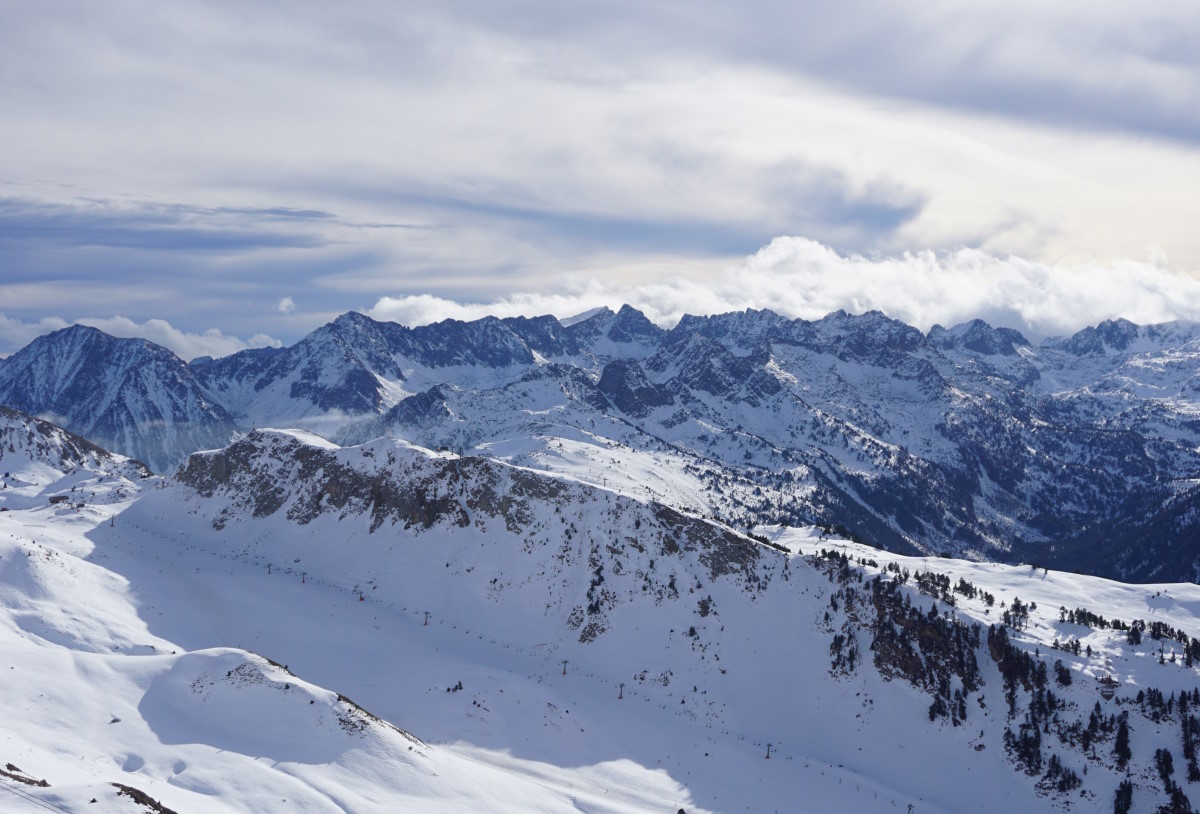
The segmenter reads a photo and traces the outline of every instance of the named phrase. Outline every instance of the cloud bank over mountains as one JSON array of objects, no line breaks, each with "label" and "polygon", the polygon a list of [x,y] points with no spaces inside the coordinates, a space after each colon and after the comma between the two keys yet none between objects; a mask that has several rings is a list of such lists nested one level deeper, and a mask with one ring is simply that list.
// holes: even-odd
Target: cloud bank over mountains
[{"label": "cloud bank over mountains", "polygon": [[[737,265],[704,276],[671,276],[640,283],[604,280],[596,276],[565,275],[557,285],[476,302],[423,294],[380,297],[370,308],[366,303],[356,307],[374,318],[413,326],[449,319],[471,320],[491,315],[500,317],[551,314],[563,319],[600,306],[633,305],[663,327],[673,326],[684,314],[711,314],[749,309],[768,309],[792,318],[816,319],[839,309],[856,314],[874,309],[926,331],[936,323],[947,327],[976,318],[1021,331],[1032,340],[1068,334],[1106,319],[1125,318],[1140,324],[1200,320],[1200,279],[1170,270],[1161,256],[1145,260],[1050,265],[1016,257],[1001,257],[971,248],[941,254],[930,251],[873,256],[845,255],[808,238],[781,236]],[[281,346],[281,340],[262,332],[243,338],[212,328],[197,333],[180,330],[162,318],[138,322],[122,316],[75,319],[120,337],[140,337],[162,344],[187,361],[200,355],[224,356],[249,347]],[[0,314],[0,352],[10,354],[37,336],[69,325],[57,316],[29,323]],[[288,295],[271,310],[288,316],[295,311],[296,303]]]},{"label": "cloud bank over mountains", "polygon": [[489,315],[509,316],[551,313],[563,318],[599,305],[631,304],[667,328],[685,314],[708,314],[747,309],[769,309],[793,318],[816,319],[839,309],[855,314],[874,309],[926,331],[936,323],[947,327],[979,317],[996,326],[1016,328],[1033,340],[1071,333],[1104,320],[1123,317],[1142,325],[1177,320],[1200,321],[1200,279],[1174,272],[1156,260],[1051,265],[969,249],[942,254],[927,251],[886,256],[841,255],[829,247],[805,238],[781,236],[740,264],[708,279],[676,277],[643,284],[607,283],[595,279],[568,281],[556,290],[523,293],[484,303],[465,303],[424,295],[381,298],[369,312],[372,317],[415,325],[451,318],[467,320]]}]

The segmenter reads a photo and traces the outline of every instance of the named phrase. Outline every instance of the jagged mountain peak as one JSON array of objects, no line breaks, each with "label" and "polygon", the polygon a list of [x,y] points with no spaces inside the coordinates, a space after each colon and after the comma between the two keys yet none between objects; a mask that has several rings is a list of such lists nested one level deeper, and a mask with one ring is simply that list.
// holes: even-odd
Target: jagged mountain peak
[{"label": "jagged mountain peak", "polygon": [[770,310],[748,309],[744,311],[706,316],[684,315],[669,334],[673,337],[682,337],[695,332],[734,348],[743,350],[760,345],[774,336],[789,323],[788,319]]},{"label": "jagged mountain peak", "polygon": [[1010,328],[994,327],[980,319],[973,319],[947,329],[940,325],[934,325],[927,334],[930,343],[942,350],[960,349],[987,356],[995,355],[1012,356],[1019,354],[1017,348],[1030,346],[1030,342],[1018,331]]},{"label": "jagged mountain peak", "polygon": [[1102,355],[1110,351],[1120,352],[1129,348],[1139,336],[1139,328],[1128,320],[1120,319],[1118,320],[1106,320],[1095,326],[1087,326],[1059,343],[1059,347],[1077,356],[1089,356]]},{"label": "jagged mountain peak", "polygon": [[610,324],[606,335],[614,342],[635,342],[639,341],[652,342],[658,339],[665,331],[652,322],[640,311],[628,305],[622,305]]},{"label": "jagged mountain peak", "polygon": [[596,318],[605,319],[609,318],[615,313],[606,305],[589,309],[575,315],[558,320],[563,327],[570,327]]},{"label": "jagged mountain peak", "polygon": [[1060,349],[1079,357],[1099,357],[1110,355],[1116,356],[1159,352],[1174,347],[1195,343],[1200,336],[1200,324],[1183,320],[1147,325],[1139,325],[1125,319],[1104,320],[1095,326],[1088,326],[1068,337],[1053,337],[1042,342],[1044,348]]},{"label": "jagged mountain peak", "polygon": [[495,368],[534,363],[534,359],[529,346],[498,317],[489,316],[468,322],[451,319],[411,329],[407,337],[406,346],[401,349],[421,363],[432,368],[477,365]]},{"label": "jagged mountain peak", "polygon": [[530,349],[546,358],[562,354],[565,348],[566,327],[551,314],[532,317],[519,316],[506,318],[502,321],[507,328],[523,340]]},{"label": "jagged mountain peak", "polygon": [[373,326],[379,324],[378,321],[367,315],[357,311],[351,310],[335,318],[330,324],[336,326]]},{"label": "jagged mountain peak", "polygon": [[923,348],[927,343],[925,336],[916,328],[876,310],[857,315],[838,310],[812,323],[793,322],[789,327],[790,339],[798,344],[807,345],[845,360],[876,366],[898,366],[909,355]]},{"label": "jagged mountain peak", "polygon": [[880,310],[874,309],[858,314],[849,313],[841,308],[817,320],[814,324],[825,330],[832,331],[834,335],[857,334],[872,332],[893,336],[910,337],[914,335],[921,336],[920,331],[907,323],[889,316]]},{"label": "jagged mountain peak", "polygon": [[[97,353],[125,361],[145,357],[161,362],[184,364],[182,360],[167,348],[142,338],[116,337],[91,326],[76,324],[35,338],[30,344],[3,360],[4,366],[12,369],[28,364],[35,358],[60,360],[65,358],[77,363],[94,358]],[[72,370],[69,365],[64,370]]]}]

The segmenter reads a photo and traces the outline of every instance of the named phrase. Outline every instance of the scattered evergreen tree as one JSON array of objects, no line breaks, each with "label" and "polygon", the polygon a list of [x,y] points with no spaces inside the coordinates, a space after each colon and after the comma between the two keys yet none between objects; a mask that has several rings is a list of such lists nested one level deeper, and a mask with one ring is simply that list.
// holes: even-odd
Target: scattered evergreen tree
[{"label": "scattered evergreen tree", "polygon": [[1171,778],[1174,773],[1173,759],[1170,751],[1166,749],[1160,748],[1155,751],[1155,765],[1166,789],[1170,791],[1174,784]]},{"label": "scattered evergreen tree", "polygon": [[1056,754],[1051,756],[1048,762],[1048,768],[1043,780],[1039,785],[1048,785],[1061,793],[1066,793],[1082,785],[1082,781],[1071,768],[1062,766],[1059,758]]},{"label": "scattered evergreen tree", "polygon": [[1126,778],[1119,784],[1116,791],[1114,803],[1114,814],[1129,814],[1132,804],[1132,795],[1133,789],[1132,782]]},{"label": "scattered evergreen tree", "polygon": [[1200,768],[1197,764],[1196,752],[1197,740],[1200,740],[1200,721],[1189,710],[1191,706],[1188,700],[1188,693],[1184,692],[1180,697],[1179,707],[1181,724],[1183,754],[1187,764],[1187,781],[1192,782],[1200,781]]},{"label": "scattered evergreen tree", "polygon": [[946,717],[949,713],[949,709],[944,698],[940,695],[937,695],[929,708],[929,717],[931,721],[935,721],[939,717]]},{"label": "scattered evergreen tree", "polygon": [[1182,790],[1177,786],[1173,786],[1170,791],[1169,802],[1161,806],[1157,810],[1157,814],[1195,814],[1190,802]]},{"label": "scattered evergreen tree", "polygon": [[1130,746],[1129,733],[1127,722],[1127,712],[1122,712],[1119,720],[1113,753],[1117,760],[1118,766],[1122,768],[1126,766],[1132,755]]}]

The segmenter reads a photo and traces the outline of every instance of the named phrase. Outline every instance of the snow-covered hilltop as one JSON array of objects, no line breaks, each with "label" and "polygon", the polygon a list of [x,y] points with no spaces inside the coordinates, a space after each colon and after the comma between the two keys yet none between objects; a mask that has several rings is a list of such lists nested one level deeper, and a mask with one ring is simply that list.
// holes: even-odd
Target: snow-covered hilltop
[{"label": "snow-covered hilltop", "polygon": [[1143,327],[1116,320],[1034,346],[1017,332],[977,321],[924,333],[876,312],[856,316],[838,312],[816,321],[790,320],[765,310],[684,319],[667,331],[625,306],[563,321],[550,317],[447,321],[414,329],[348,313],[285,349],[256,350],[188,363],[142,340],[116,340],[82,326],[57,331],[0,363],[0,401],[34,414],[58,416],[66,427],[166,471],[195,450],[223,446],[238,431],[267,426],[302,428],[346,445],[384,436],[564,474],[744,526],[779,521],[841,527],[848,534],[897,551],[928,551],[991,559],[1030,560],[1128,579],[1195,579],[1200,508],[1200,330],[1187,323]]},{"label": "snow-covered hilltop", "polygon": [[103,449],[84,439],[49,422],[0,406],[0,509],[8,510],[29,508],[53,502],[69,507],[83,506],[96,500],[109,500],[114,488],[130,490],[136,482],[151,475],[143,464]]},{"label": "snow-covered hilltop", "polygon": [[[629,812],[830,811],[1119,811],[1127,794],[1135,811],[1187,811],[1197,794],[1196,739],[1200,731],[1200,588],[1186,584],[1131,585],[1044,569],[895,554],[843,540],[811,527],[738,528],[660,501],[617,477],[610,486],[480,455],[436,451],[387,438],[344,448],[301,430],[257,430],[222,449],[194,454],[174,478],[93,477],[98,496],[84,511],[38,499],[0,514],[0,650],[11,655],[0,671],[6,714],[0,724],[0,808],[40,812],[35,800],[67,811],[136,812],[145,798],[176,812],[338,811]],[[33,445],[49,473],[59,447]]]}]

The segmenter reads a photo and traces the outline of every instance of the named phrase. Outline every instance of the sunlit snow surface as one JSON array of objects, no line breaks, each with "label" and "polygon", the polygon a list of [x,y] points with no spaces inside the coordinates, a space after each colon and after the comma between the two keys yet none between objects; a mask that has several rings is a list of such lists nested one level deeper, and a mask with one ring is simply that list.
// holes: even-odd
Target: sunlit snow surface
[{"label": "sunlit snow surface", "polygon": [[[132,785],[179,812],[579,812],[828,811],[899,812],[1103,810],[1122,774],[1100,762],[1088,763],[1083,797],[1041,793],[1005,759],[1004,708],[997,668],[981,648],[986,710],[974,702],[963,727],[929,723],[929,697],[901,681],[884,681],[867,660],[848,678],[829,675],[830,595],[837,587],[803,555],[834,547],[856,556],[964,577],[997,595],[996,608],[963,599],[954,613],[990,624],[1014,595],[1039,605],[1017,642],[1045,653],[1052,639],[1078,636],[1094,650],[1091,659],[1057,652],[1078,676],[1064,694],[1086,712],[1099,698],[1094,677],[1111,672],[1127,694],[1147,685],[1173,691],[1200,684],[1196,670],[1158,662],[1156,647],[1129,648],[1122,634],[1058,623],[1058,608],[1083,606],[1112,618],[1160,620],[1197,635],[1200,589],[1192,585],[1129,586],[1076,575],[943,559],[904,558],[822,537],[814,530],[756,529],[792,555],[764,547],[756,574],[768,587],[753,592],[731,576],[710,579],[691,554],[622,553],[623,572],[604,571],[614,596],[604,633],[586,644],[564,620],[589,587],[585,537],[625,499],[592,486],[576,504],[547,505],[519,532],[479,518],[466,528],[437,524],[423,531],[392,525],[370,532],[366,516],[329,513],[301,526],[280,513],[260,518],[234,512],[220,531],[210,521],[227,505],[165,478],[132,479],[81,469],[64,476],[39,461],[11,467],[12,489],[1,491],[0,578],[0,761],[51,784],[45,789],[0,778],[0,811],[45,811],[28,798],[83,812],[142,811],[109,783]],[[1157,744],[1178,750],[1178,725],[1135,720],[1134,733],[1139,806],[1160,794],[1150,759]],[[651,558],[661,579],[670,571],[679,596],[643,594],[633,577]],[[636,501],[611,523],[634,536],[650,522],[651,504]],[[658,474],[649,463],[612,476],[616,490],[639,500],[637,484]],[[72,487],[89,492],[84,509],[49,507],[48,495]],[[603,480],[595,447],[577,474],[593,484]],[[1054,750],[1082,775],[1085,760],[1076,750]],[[555,535],[556,523],[577,526],[571,541]],[[397,455],[431,454],[391,440]],[[701,617],[696,604],[708,596],[716,612]],[[319,445],[304,433],[279,437]]]}]

